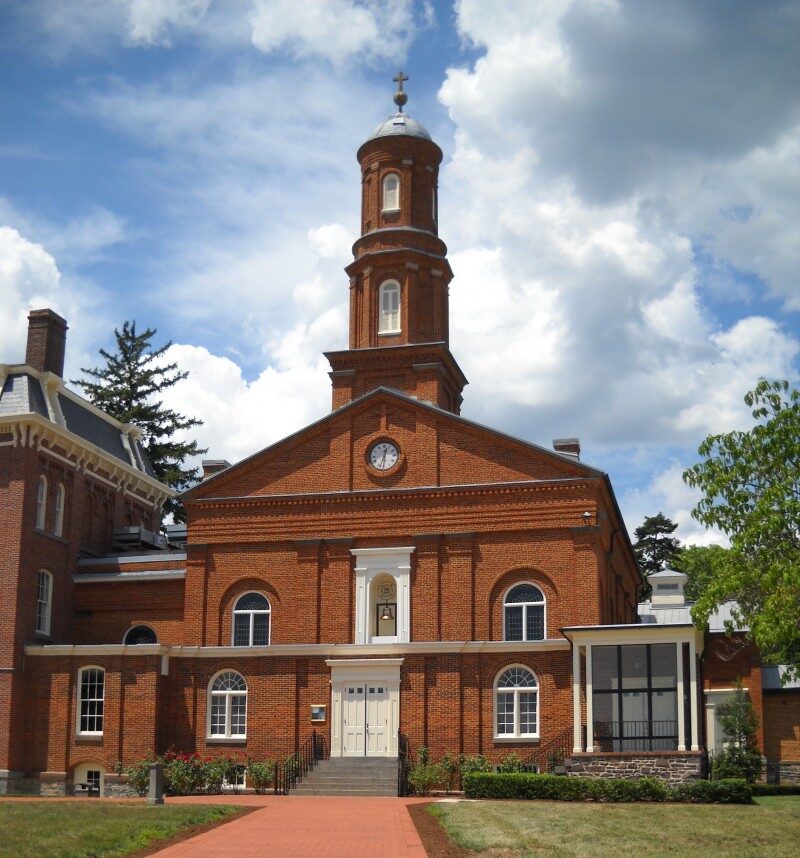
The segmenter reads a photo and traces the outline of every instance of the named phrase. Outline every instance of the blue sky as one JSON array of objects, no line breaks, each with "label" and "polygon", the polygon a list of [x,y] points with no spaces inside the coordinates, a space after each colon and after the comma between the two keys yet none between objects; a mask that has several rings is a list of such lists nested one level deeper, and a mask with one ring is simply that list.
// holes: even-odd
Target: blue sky
[{"label": "blue sky", "polygon": [[68,375],[91,363],[115,326],[132,317],[175,342],[171,356],[193,374],[171,397],[171,404],[206,421],[199,438],[214,457],[241,458],[327,412],[330,388],[321,351],[346,344],[347,264],[358,224],[359,176],[354,152],[373,127],[391,112],[392,76],[400,63],[408,70],[409,113],[426,125],[445,153],[440,182],[440,226],[456,276],[451,288],[451,346],[471,382],[465,393],[464,415],[544,445],[561,436],[580,435],[585,460],[609,470],[630,530],[659,509],[679,520],[683,539],[708,541],[688,516],[694,499],[679,478],[705,434],[748,424],[742,396],[760,376],[798,378],[800,331],[798,232],[800,217],[800,74],[796,57],[800,16],[796,3],[582,0],[435,3],[310,0],[0,0],[0,43],[5,63],[0,92],[0,360],[17,361],[24,351],[25,317],[30,306],[53,306],[70,320]]}]

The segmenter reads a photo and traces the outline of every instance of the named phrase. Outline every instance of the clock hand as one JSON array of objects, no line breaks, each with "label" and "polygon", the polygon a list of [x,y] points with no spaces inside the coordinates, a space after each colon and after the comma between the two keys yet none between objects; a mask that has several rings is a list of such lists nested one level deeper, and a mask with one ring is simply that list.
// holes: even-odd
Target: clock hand
[{"label": "clock hand", "polygon": [[381,467],[383,467],[384,466],[386,461],[387,452],[384,448],[383,455],[381,461]]}]

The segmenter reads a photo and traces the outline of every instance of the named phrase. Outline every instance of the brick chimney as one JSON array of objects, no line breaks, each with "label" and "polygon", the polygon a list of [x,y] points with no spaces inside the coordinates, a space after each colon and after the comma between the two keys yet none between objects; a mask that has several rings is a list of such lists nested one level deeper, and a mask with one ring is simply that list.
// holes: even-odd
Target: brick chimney
[{"label": "brick chimney", "polygon": [[202,481],[214,476],[232,465],[227,460],[221,459],[209,460],[202,460]]},{"label": "brick chimney", "polygon": [[578,438],[565,438],[561,439],[554,439],[553,444],[553,449],[557,452],[571,456],[576,459],[580,460],[580,443]]},{"label": "brick chimney", "polygon": [[50,309],[32,310],[29,314],[29,323],[25,363],[42,372],[50,372],[62,378],[64,365],[66,334],[68,328],[66,320]]}]

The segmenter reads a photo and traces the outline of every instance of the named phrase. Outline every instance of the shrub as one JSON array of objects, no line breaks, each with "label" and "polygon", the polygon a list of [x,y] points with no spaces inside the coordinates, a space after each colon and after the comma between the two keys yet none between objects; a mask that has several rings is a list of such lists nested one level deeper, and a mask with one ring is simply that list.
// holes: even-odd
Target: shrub
[{"label": "shrub", "polygon": [[418,749],[417,756],[417,760],[418,764],[423,765],[428,765],[430,761],[428,748],[426,746],[422,746]]},{"label": "shrub", "polygon": [[696,781],[672,787],[654,778],[626,779],[613,779],[568,777],[546,774],[504,773],[476,773],[463,776],[463,785],[467,798],[512,799],[543,799],[569,801],[606,801],[621,802],[644,801],[674,801],[700,803],[751,803],[751,788],[744,780]]},{"label": "shrub", "polygon": [[206,765],[210,759],[203,759],[196,753],[187,754],[168,751],[160,760],[164,766],[164,782],[166,791],[173,795],[191,795],[202,790],[206,781]]},{"label": "shrub", "polygon": [[422,796],[427,796],[433,788],[443,783],[446,779],[447,775],[443,767],[429,762],[418,762],[411,770],[408,775],[408,781],[416,794]]},{"label": "shrub", "polygon": [[714,780],[723,779],[743,779],[752,784],[760,776],[762,765],[760,753],[756,748],[729,746],[713,757],[712,768],[712,776]]},{"label": "shrub", "polygon": [[756,783],[751,786],[753,796],[800,795],[800,783],[772,784]]},{"label": "shrub", "polygon": [[275,764],[270,761],[255,762],[251,760],[247,766],[247,773],[248,785],[254,789],[256,793],[263,794],[268,789],[272,787],[274,783]]},{"label": "shrub", "polygon": [[740,679],[737,678],[732,696],[717,707],[716,714],[728,742],[727,747],[713,759],[712,776],[714,780],[720,779],[743,778],[753,784],[761,774],[761,760],[756,738],[758,718],[747,691],[742,688]]},{"label": "shrub", "polygon": [[497,771],[501,773],[508,773],[523,772],[523,761],[514,751],[503,758],[497,767]]},{"label": "shrub", "polygon": [[464,776],[469,774],[484,773],[491,772],[492,768],[490,761],[485,756],[481,755],[468,756],[462,755],[460,762],[460,772],[462,779],[462,786]]},{"label": "shrub", "polygon": [[124,770],[128,777],[129,784],[139,796],[147,796],[149,789],[150,770],[151,760],[142,760],[128,767]]},{"label": "shrub", "polygon": [[460,771],[461,759],[460,755],[445,754],[441,761],[440,765],[443,772],[447,791],[452,792],[456,787],[457,781]]}]

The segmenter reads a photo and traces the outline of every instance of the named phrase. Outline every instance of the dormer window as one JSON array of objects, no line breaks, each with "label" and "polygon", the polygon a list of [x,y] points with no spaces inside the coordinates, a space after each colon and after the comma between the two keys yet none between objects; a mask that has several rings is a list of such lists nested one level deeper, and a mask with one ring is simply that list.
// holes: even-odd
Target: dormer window
[{"label": "dormer window", "polygon": [[394,212],[399,210],[400,206],[400,180],[398,175],[394,173],[389,173],[383,178],[382,193],[382,212]]},{"label": "dormer window", "polygon": [[378,334],[392,334],[400,332],[400,285],[395,281],[386,281],[379,287],[379,315]]}]

